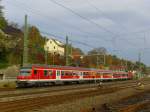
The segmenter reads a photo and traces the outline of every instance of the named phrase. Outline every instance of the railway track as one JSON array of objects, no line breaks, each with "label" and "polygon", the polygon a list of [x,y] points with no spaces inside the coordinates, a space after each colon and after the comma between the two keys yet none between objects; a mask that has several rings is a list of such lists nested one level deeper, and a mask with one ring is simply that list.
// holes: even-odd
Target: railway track
[{"label": "railway track", "polygon": [[[71,89],[80,88],[87,87],[91,87],[97,85],[98,83],[94,84],[83,84],[69,85],[65,85],[61,86],[63,85],[59,86],[61,85],[48,87],[32,88],[23,88],[19,89],[21,88],[17,89],[0,89],[0,98],[9,96],[13,96],[13,95],[15,96],[23,94],[23,95],[30,94],[45,92],[52,91],[62,90]],[[128,83],[128,84],[131,83],[129,84],[133,83],[137,83],[136,82],[135,80],[127,80],[129,81],[125,81],[109,82],[103,83],[104,86],[111,86],[115,85],[116,87],[116,85]]]},{"label": "railway track", "polygon": [[[0,93],[0,102],[5,101],[7,101],[6,98],[10,101],[11,100],[16,99],[16,97],[20,97],[18,98],[22,99],[20,98],[24,99],[25,97],[30,98],[31,98],[36,95],[36,96],[40,96],[41,94],[45,94],[46,97],[47,95],[47,94],[55,92],[58,92],[70,90],[88,89],[91,89],[97,87],[97,85],[93,84],[89,84],[85,85],[81,84],[83,85],[77,85],[63,86],[48,88],[38,88],[40,89],[32,88],[23,90],[19,91],[21,90],[17,91],[19,90],[15,91],[11,91],[5,92]],[[116,88],[117,84],[119,86],[120,84],[129,84],[128,85],[136,83],[136,81],[128,81],[128,83],[126,81],[124,82],[120,82],[106,83],[102,85],[106,87],[104,88],[111,87],[115,86]]]},{"label": "railway track", "polygon": [[[66,91],[62,93],[61,92],[57,93],[59,94],[53,93],[53,95],[49,93],[49,95],[45,96],[41,94],[41,96],[34,97],[30,98],[21,99],[10,101],[0,102],[0,110],[4,110],[1,112],[22,112],[28,110],[36,109],[44,106],[60,104],[63,103],[68,102],[79,99],[87,97],[95,96],[99,95],[104,94],[115,92],[121,90],[121,89],[130,88],[136,87],[135,83],[131,83],[133,84],[124,84],[116,86],[114,86],[103,88],[96,88],[94,87],[90,89],[84,89],[86,88],[77,91],[69,90]],[[143,83],[146,84],[150,84],[147,82]]]},{"label": "railway track", "polygon": [[115,103],[104,105],[103,104],[101,108],[104,108],[100,111],[104,111],[109,112],[107,111],[115,112],[149,112],[150,110],[150,90],[146,91],[139,93],[136,94],[122,99],[119,101]]},{"label": "railway track", "polygon": [[[98,87],[97,85],[93,84],[90,84],[86,85],[79,85],[67,86],[49,88],[35,89],[35,90],[30,89],[26,91],[27,90],[23,91],[14,91],[10,92],[10,90],[8,93],[4,92],[3,94],[0,94],[0,102],[8,101],[12,101],[17,99],[20,100],[20,99],[33,98],[38,97],[42,95],[43,96],[47,96],[51,94],[54,95],[52,94],[64,93],[65,91],[69,91],[74,92],[82,90],[91,90]],[[135,86],[137,82],[133,81],[134,82],[130,82],[126,83],[128,82],[121,83],[123,82],[116,83],[110,84],[112,83],[107,83],[103,84],[103,87],[105,87],[105,89],[113,88],[116,87],[114,88],[118,87],[121,88],[120,85],[125,84],[127,86],[128,84],[129,88],[131,84],[135,84]]]}]

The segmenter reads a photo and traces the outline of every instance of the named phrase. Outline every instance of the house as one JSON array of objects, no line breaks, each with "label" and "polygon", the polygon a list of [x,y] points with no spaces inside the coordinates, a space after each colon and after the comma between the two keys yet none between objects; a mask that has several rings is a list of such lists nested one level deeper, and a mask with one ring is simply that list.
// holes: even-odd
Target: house
[{"label": "house", "polygon": [[48,39],[48,42],[47,40],[44,46],[45,51],[48,51],[48,53],[57,54],[62,55],[60,56],[64,56],[65,48],[65,44],[64,44],[61,42],[57,40],[53,39]]}]

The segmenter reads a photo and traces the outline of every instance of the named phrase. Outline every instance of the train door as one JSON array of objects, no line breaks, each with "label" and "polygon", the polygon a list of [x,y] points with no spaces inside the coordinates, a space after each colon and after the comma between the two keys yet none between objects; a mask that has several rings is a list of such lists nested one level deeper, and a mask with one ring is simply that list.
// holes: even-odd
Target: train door
[{"label": "train door", "polygon": [[33,79],[37,79],[36,80],[39,78],[38,75],[38,70],[36,69],[34,69],[33,74]]},{"label": "train door", "polygon": [[79,72],[80,79],[83,79],[83,72]]},{"label": "train door", "polygon": [[60,80],[61,78],[61,71],[60,70],[56,70],[56,80]]},{"label": "train door", "polygon": [[42,70],[37,70],[37,75],[36,76],[37,80],[40,80],[41,78],[41,74]]},{"label": "train door", "polygon": [[34,80],[39,80],[40,78],[41,70],[35,69],[34,68],[33,77]]}]

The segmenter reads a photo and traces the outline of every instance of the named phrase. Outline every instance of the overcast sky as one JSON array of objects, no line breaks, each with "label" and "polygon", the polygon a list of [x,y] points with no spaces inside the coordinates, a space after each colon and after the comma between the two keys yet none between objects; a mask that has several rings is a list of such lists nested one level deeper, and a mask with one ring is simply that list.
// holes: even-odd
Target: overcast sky
[{"label": "overcast sky", "polygon": [[[10,22],[12,21],[18,23],[21,27],[24,22],[24,15],[27,14],[28,16],[29,24],[37,26],[41,32],[46,33],[54,34],[58,40],[64,41],[65,36],[68,35],[74,46],[79,47],[86,52],[90,50],[95,47],[105,47],[109,53],[116,54],[120,57],[126,58],[132,60],[138,60],[138,54],[141,50],[142,56],[142,61],[148,65],[150,65],[150,22],[150,0],[2,0],[2,3],[5,8],[4,10],[5,16]],[[90,46],[84,45],[82,43],[88,44]],[[59,4],[57,4],[51,1],[55,1]],[[65,8],[61,6],[65,6]]]}]

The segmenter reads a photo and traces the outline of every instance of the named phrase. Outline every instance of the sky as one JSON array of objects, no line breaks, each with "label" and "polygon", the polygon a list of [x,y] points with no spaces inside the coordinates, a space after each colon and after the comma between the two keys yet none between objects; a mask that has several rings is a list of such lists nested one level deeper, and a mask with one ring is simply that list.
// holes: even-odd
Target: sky
[{"label": "sky", "polygon": [[2,4],[4,8],[5,17],[7,18],[9,22],[16,22],[21,27],[24,23],[24,17],[26,13],[28,16],[28,23],[31,25],[37,26],[40,30],[43,35],[47,35],[48,37],[52,37],[64,42],[66,35],[69,37],[70,42],[76,47],[81,48],[84,52],[88,52],[90,50],[94,48],[101,47],[105,47],[109,53],[114,54],[122,58],[136,61],[138,58],[138,54],[141,53],[141,61],[148,65],[150,65],[150,32],[150,12],[149,14],[150,6],[150,0],[2,0]]}]

